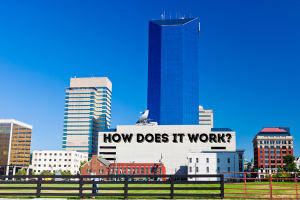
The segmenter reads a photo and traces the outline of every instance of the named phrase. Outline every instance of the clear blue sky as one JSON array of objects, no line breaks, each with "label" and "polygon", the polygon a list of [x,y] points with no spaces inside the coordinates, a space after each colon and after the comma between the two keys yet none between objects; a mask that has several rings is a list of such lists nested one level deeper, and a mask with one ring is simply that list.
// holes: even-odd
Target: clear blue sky
[{"label": "clear blue sky", "polygon": [[294,154],[300,156],[300,108],[299,104],[300,68],[300,0],[280,1],[221,1],[94,1],[0,1],[0,118],[12,118],[33,125],[32,149],[61,149],[63,124],[65,88],[69,86],[70,76],[85,77],[109,77],[113,84],[112,115],[112,126],[134,124],[138,117],[140,111],[145,110],[147,104],[148,20],[159,19],[164,10],[168,19],[177,15],[199,17],[201,22],[200,51],[200,103],[206,109],[213,109],[215,127],[228,127],[237,132],[237,148],[246,149],[245,155],[248,159],[253,157],[252,139],[263,127],[274,126],[289,126],[295,139]]}]

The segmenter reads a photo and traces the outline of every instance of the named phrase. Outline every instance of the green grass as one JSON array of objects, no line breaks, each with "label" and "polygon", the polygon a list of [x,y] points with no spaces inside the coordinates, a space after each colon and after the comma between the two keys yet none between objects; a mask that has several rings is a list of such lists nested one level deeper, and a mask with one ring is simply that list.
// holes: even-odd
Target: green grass
[{"label": "green grass", "polygon": [[[272,182],[279,185],[272,185],[273,193],[273,198],[296,198],[296,190],[291,190],[296,188],[295,182]],[[261,189],[269,189],[269,185],[262,185],[265,184],[269,184],[269,182],[248,182],[247,185],[247,193],[261,193],[259,194],[248,194],[247,197],[269,198],[270,190],[258,190]],[[236,197],[245,197],[245,187],[244,183],[240,183],[236,184],[225,184],[225,198]],[[35,193],[35,190],[31,189],[27,190],[7,189],[0,189],[0,198],[37,198],[34,196],[1,196],[1,193]],[[218,194],[221,192],[218,190],[177,190],[173,193],[186,194]],[[63,196],[59,197],[47,197],[42,195],[44,193],[78,193],[78,190],[62,190],[50,191],[42,190],[41,193],[41,197],[46,198],[58,198],[79,199],[79,197],[74,196],[67,197]],[[127,194],[136,193],[152,193],[150,194],[160,193],[169,194],[171,190],[129,190]],[[220,184],[208,184],[204,185],[196,184],[175,184],[174,187],[220,187]],[[129,188],[132,187],[170,187],[170,184],[129,184]],[[45,187],[79,187],[79,184],[42,184],[42,188]],[[36,187],[36,184],[0,184],[0,187]],[[157,196],[153,197],[127,197],[130,199],[170,199],[170,197],[162,197]],[[99,187],[124,187],[124,184],[99,184]],[[99,193],[123,193],[123,190],[98,190]],[[101,199],[122,199],[122,196],[118,197],[119,196],[112,197],[106,196],[101,197],[95,197]],[[173,197],[179,199],[197,199],[200,197],[189,197],[182,196],[178,197]],[[92,187],[92,184],[86,184],[82,187]],[[239,193],[243,194],[226,194],[226,192]],[[297,185],[299,194],[300,194],[300,184]],[[91,193],[91,190],[85,190],[84,193]],[[281,194],[292,194],[290,195],[279,195]],[[277,189],[285,189],[283,190],[275,190]],[[236,188],[234,189],[227,189],[229,188]],[[85,198],[91,198],[90,196]],[[289,185],[282,185],[287,184]]]}]

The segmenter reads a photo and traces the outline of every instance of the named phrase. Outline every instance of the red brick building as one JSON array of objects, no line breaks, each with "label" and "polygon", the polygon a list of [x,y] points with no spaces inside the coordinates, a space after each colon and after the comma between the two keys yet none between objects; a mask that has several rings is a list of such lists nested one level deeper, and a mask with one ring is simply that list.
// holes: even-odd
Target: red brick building
[{"label": "red brick building", "polygon": [[261,130],[255,137],[252,142],[253,142],[254,152],[254,168],[257,169],[261,169],[261,168],[266,170],[266,172],[271,172],[275,171],[278,167],[282,169],[285,164],[283,161],[283,156],[289,155],[293,155],[293,137],[291,136],[289,127],[266,127]]},{"label": "red brick building", "polygon": [[159,163],[111,163],[110,166],[109,170],[109,174],[126,174],[145,175],[158,175],[162,174],[162,175],[166,174],[166,169],[164,165],[165,164]]},{"label": "red brick building", "polygon": [[106,160],[98,157],[97,155],[93,155],[92,158],[92,159],[82,166],[81,173],[81,175],[108,175],[110,163]]}]

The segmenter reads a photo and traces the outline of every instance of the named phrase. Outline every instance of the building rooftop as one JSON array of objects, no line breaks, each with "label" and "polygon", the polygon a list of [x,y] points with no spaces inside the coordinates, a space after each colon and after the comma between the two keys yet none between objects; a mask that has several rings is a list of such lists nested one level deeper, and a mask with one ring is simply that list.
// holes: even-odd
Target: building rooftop
[{"label": "building rooftop", "polygon": [[233,131],[229,128],[211,128],[211,131],[214,132],[218,132],[229,131]]},{"label": "building rooftop", "polygon": [[185,19],[171,19],[165,20],[167,19],[161,20],[150,20],[150,22],[152,22],[161,26],[165,26],[178,25],[183,25],[192,21],[198,18],[187,18]]},{"label": "building rooftop", "polygon": [[291,136],[290,132],[290,128],[288,127],[265,127],[255,136]]},{"label": "building rooftop", "polygon": [[32,125],[30,125],[26,123],[13,119],[6,119],[0,118],[0,123],[13,123],[18,125],[23,126],[27,128],[32,129]]}]

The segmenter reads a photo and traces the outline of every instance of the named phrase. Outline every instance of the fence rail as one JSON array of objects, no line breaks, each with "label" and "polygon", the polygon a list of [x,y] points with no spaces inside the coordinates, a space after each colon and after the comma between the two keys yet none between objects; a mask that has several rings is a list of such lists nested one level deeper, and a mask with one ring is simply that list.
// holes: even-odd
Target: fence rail
[{"label": "fence rail", "polygon": [[[224,175],[213,175],[206,174],[202,175],[13,175],[6,175],[0,176],[0,196],[35,196],[38,198],[42,196],[78,196],[82,198],[85,196],[121,196],[126,199],[130,196],[169,196],[172,200],[175,196],[180,197],[217,197],[224,198]],[[179,190],[186,190],[205,191],[209,190],[216,191],[221,191],[218,193],[203,193],[199,194],[181,193],[174,193]],[[178,181],[177,178],[196,178],[216,178],[217,181]],[[220,184],[215,187],[175,187],[179,184],[195,184],[199,185],[214,184]],[[132,184],[160,184],[169,185],[169,187],[142,187],[128,186]],[[79,187],[42,187],[43,184],[77,184]],[[15,193],[11,192],[7,193],[2,193],[2,191],[7,189],[26,190],[35,190],[35,193]],[[129,191],[136,191],[141,190],[147,191],[154,190],[169,190],[169,193],[129,193]],[[2,184],[36,184],[36,187],[2,187]],[[156,178],[166,178],[166,181],[139,181],[133,180],[141,177]],[[98,187],[98,184],[111,184],[122,185],[119,187]],[[57,190],[69,190],[78,191],[78,193],[57,193]],[[98,191],[114,191],[116,190],[123,191],[123,193],[98,193]],[[6,179],[35,179],[37,180],[23,181],[19,181],[15,180],[9,181]],[[99,181],[99,179],[109,179],[113,180],[118,178],[123,180],[119,181]],[[71,179],[77,179],[74,181],[57,181],[62,178]],[[85,184],[92,184],[92,187],[83,187]],[[45,181],[46,178],[53,178],[53,181]],[[83,193],[88,190],[93,191],[92,193]],[[43,191],[49,191],[50,189],[51,193],[43,193]],[[93,179],[91,180],[83,180],[85,179]]]}]

